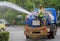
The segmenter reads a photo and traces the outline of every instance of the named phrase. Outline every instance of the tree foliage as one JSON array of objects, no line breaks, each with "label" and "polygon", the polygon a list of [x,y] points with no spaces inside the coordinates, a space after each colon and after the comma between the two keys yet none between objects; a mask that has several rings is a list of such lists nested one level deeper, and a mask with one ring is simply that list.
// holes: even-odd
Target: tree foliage
[{"label": "tree foliage", "polygon": [[41,4],[45,7],[53,7],[57,8],[57,6],[60,6],[60,0],[0,0],[2,1],[6,1],[14,3],[18,5],[27,9],[27,10],[31,10],[29,8],[33,9],[31,8],[33,8],[33,5],[34,3],[37,7],[40,3]]},{"label": "tree foliage", "polygon": [[[1,1],[5,1],[13,3],[29,11],[33,10],[33,5],[34,3],[36,8],[37,6],[38,8],[39,4],[41,4],[45,7],[52,7],[57,9],[57,11],[60,7],[60,0],[0,0]],[[16,18],[16,16],[20,14],[22,13],[21,12],[10,10],[12,9],[9,9],[5,10],[4,14],[5,12],[5,17],[9,19],[10,20],[14,19],[12,18]],[[0,18],[2,18],[2,15],[0,11]],[[25,16],[25,14],[23,14],[21,15]],[[24,18],[24,17],[23,16],[23,18]]]}]

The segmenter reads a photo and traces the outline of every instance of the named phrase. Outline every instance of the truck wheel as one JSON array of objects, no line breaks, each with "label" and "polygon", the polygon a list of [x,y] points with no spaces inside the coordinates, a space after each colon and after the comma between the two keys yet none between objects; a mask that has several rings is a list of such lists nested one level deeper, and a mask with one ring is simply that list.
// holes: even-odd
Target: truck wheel
[{"label": "truck wheel", "polygon": [[5,29],[2,30],[5,31]]},{"label": "truck wheel", "polygon": [[48,39],[52,38],[49,36],[51,35],[46,36],[48,37]]},{"label": "truck wheel", "polygon": [[55,36],[57,32],[57,27],[55,25]]},{"label": "truck wheel", "polygon": [[3,28],[1,28],[1,31],[5,31],[5,29]]},{"label": "truck wheel", "polygon": [[28,38],[30,37],[26,35],[26,38]]},{"label": "truck wheel", "polygon": [[56,25],[54,24],[52,25],[54,32],[55,36],[56,35],[57,29]]},{"label": "truck wheel", "polygon": [[48,39],[54,39],[55,38],[55,34],[52,30],[48,36],[47,35]]},{"label": "truck wheel", "polygon": [[55,32],[51,31],[50,35],[53,40],[55,37]]}]

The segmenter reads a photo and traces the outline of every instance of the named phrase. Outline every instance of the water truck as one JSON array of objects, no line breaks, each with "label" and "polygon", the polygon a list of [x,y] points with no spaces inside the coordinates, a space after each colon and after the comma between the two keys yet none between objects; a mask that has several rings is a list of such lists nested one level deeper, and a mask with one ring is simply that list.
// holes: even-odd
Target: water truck
[{"label": "water truck", "polygon": [[[37,18],[33,15],[31,15],[27,18],[25,20],[25,29],[24,33],[26,36],[26,38],[39,38],[47,36],[50,40],[50,38],[53,39],[54,39],[57,31],[57,25],[56,27],[57,23],[57,22],[56,9],[54,8],[45,8],[47,12],[50,11],[52,16],[54,17],[54,20],[51,20],[50,22],[48,21],[44,18],[45,19],[41,21],[43,21],[42,27],[40,24],[41,24],[40,19],[39,21],[37,16]],[[51,18],[52,18],[52,17],[51,16]],[[52,21],[53,22],[51,22],[51,21]]]}]

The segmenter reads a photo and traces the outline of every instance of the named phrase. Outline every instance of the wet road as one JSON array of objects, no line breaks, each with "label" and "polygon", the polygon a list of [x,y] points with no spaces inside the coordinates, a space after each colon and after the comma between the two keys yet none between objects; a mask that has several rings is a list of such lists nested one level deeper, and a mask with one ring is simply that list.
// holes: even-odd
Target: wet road
[{"label": "wet road", "polygon": [[39,40],[35,39],[36,40],[32,39],[26,39],[26,38],[24,34],[24,28],[21,26],[13,26],[15,27],[11,26],[6,28],[8,29],[7,30],[10,32],[10,36],[9,41],[60,41],[60,28],[58,28],[57,34],[55,38],[56,39],[49,39],[45,38],[43,39],[37,39]]}]

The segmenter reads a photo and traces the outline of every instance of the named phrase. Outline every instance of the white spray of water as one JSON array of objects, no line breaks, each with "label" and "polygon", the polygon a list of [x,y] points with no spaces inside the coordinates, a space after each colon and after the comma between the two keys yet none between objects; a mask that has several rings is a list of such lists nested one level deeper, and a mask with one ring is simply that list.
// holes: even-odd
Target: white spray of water
[{"label": "white spray of water", "polygon": [[[32,14],[28,11],[12,3],[4,1],[5,2],[0,2],[0,6],[4,6],[9,7],[13,9],[17,10],[21,12],[28,13],[26,14],[30,15]],[[53,20],[54,18],[50,13],[49,15]]]},{"label": "white spray of water", "polygon": [[12,3],[8,2],[7,2],[3,1],[5,2],[0,2],[0,6],[4,6],[9,7],[13,9],[17,10],[21,12],[22,12],[26,13],[30,15],[32,14],[28,11]]}]

